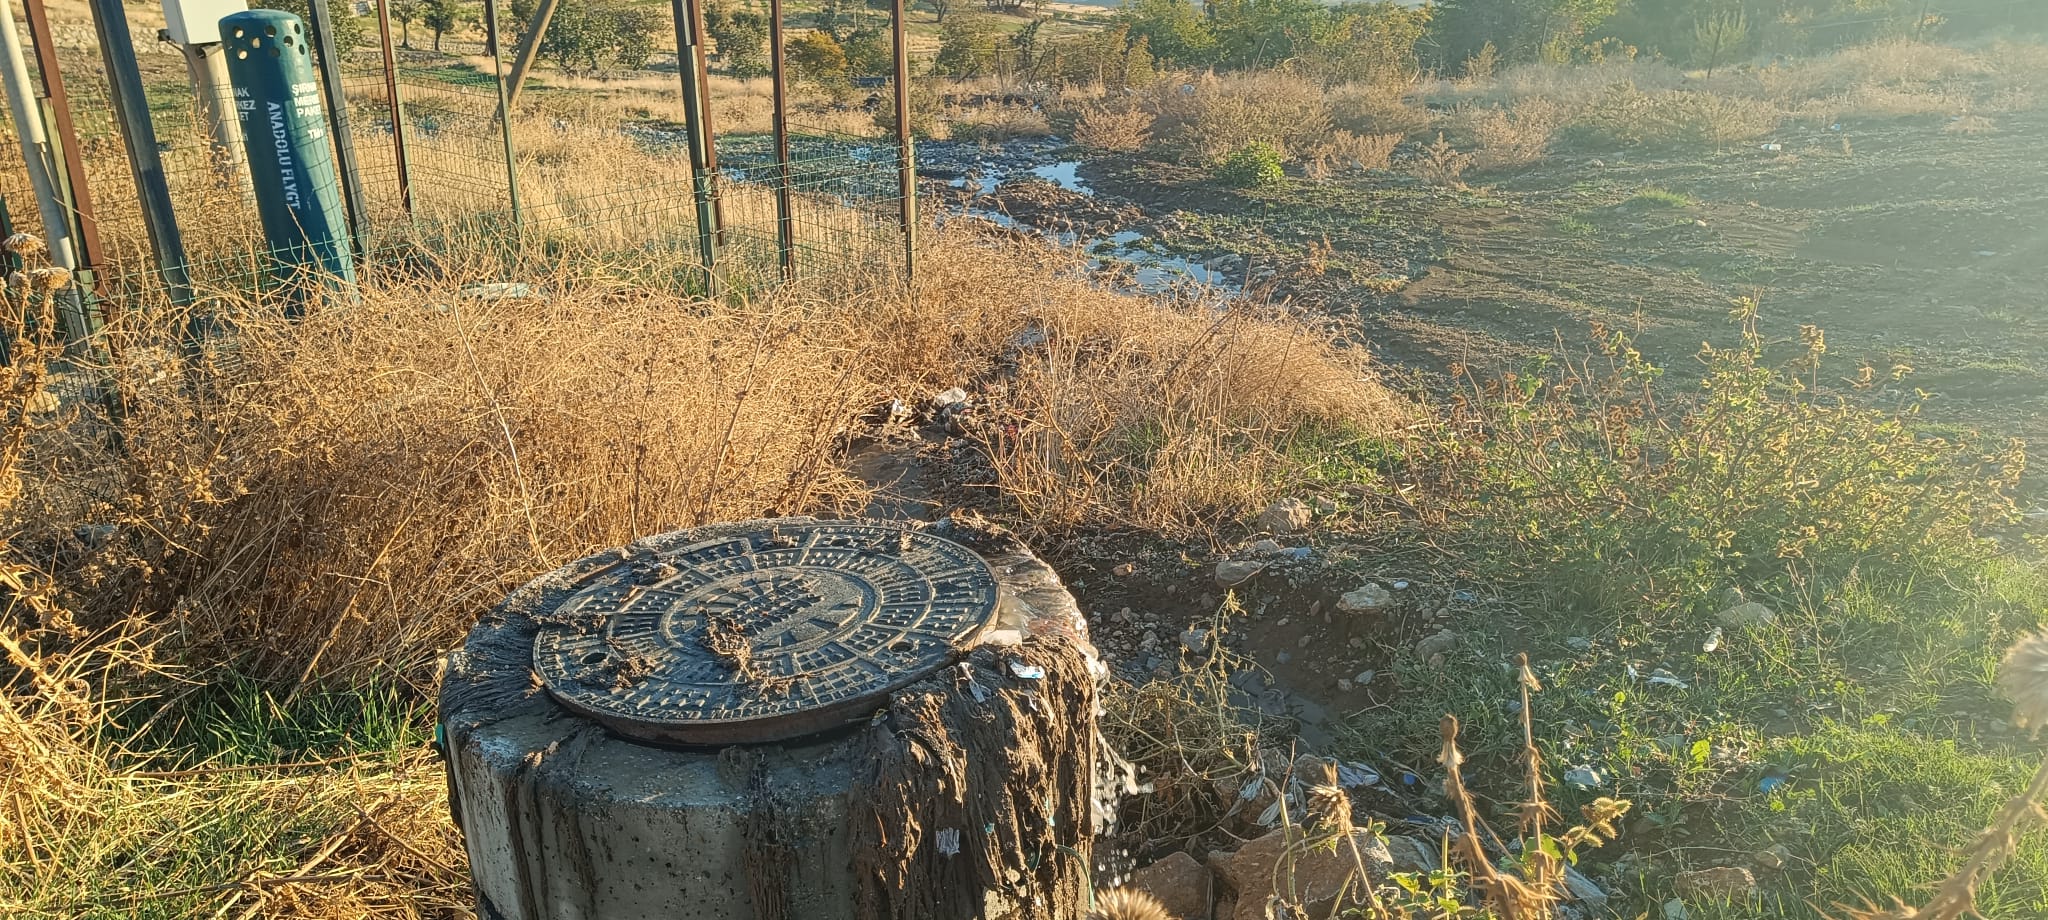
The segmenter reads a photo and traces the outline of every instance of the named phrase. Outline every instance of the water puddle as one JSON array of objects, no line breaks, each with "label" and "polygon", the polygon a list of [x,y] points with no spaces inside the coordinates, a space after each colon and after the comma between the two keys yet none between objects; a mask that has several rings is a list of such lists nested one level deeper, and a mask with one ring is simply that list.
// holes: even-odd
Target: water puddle
[{"label": "water puddle", "polygon": [[[1081,161],[1059,158],[1066,142],[1056,138],[1035,138],[992,147],[970,142],[929,141],[918,144],[917,164],[920,174],[965,193],[964,201],[944,203],[938,218],[971,217],[1087,252],[1090,269],[1114,278],[1117,285],[1145,293],[1192,292],[1228,301],[1243,291],[1228,271],[1213,266],[1219,261],[1163,252],[1153,237],[1140,230],[1127,229],[1097,237],[1025,223],[1006,213],[993,195],[1006,183],[1027,180],[1045,181],[1069,192],[1092,197],[1098,193],[1080,176]],[[886,143],[851,138],[792,136],[792,158],[805,162],[808,191],[830,193],[849,205],[894,193],[895,171],[876,167],[894,160],[894,150]],[[722,179],[731,183],[766,183],[774,178],[772,140],[765,135],[721,136],[718,143]],[[634,123],[625,132],[651,146],[675,146],[687,142],[679,127]]]}]

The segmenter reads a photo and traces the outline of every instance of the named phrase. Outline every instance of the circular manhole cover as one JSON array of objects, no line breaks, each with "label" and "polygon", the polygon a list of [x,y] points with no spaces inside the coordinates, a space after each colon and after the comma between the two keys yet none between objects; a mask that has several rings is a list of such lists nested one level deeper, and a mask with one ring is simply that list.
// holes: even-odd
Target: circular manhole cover
[{"label": "circular manhole cover", "polygon": [[1000,592],[991,569],[977,554],[956,543],[918,531],[878,524],[804,521],[777,525],[635,557],[600,573],[540,619],[532,660],[540,679],[558,702],[627,736],[650,741],[699,745],[781,740],[842,725],[867,715],[889,693],[950,663],[990,623]]}]

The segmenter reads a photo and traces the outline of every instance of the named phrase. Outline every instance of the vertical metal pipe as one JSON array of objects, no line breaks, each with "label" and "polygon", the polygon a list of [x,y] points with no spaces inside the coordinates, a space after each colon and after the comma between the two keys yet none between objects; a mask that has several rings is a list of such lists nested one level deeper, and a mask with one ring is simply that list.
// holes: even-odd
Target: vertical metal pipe
[{"label": "vertical metal pipe", "polygon": [[381,56],[387,94],[388,113],[391,120],[397,183],[401,206],[408,217],[414,212],[409,165],[406,147],[406,126],[398,79],[398,63],[392,36],[389,0],[377,0],[377,8]]},{"label": "vertical metal pipe", "polygon": [[702,96],[700,111],[703,127],[705,162],[708,174],[713,180],[709,187],[717,242],[722,247],[725,242],[725,227],[722,204],[722,183],[717,182],[718,168],[715,126],[713,116],[711,87],[708,70],[708,51],[704,40],[708,33],[705,23],[704,0],[687,0],[697,45],[695,58],[699,91]]},{"label": "vertical metal pipe", "polygon": [[351,234],[356,252],[366,255],[369,251],[369,219],[358,166],[353,135],[349,123],[349,107],[342,79],[341,62],[335,41],[328,0],[309,0],[307,21],[318,52],[317,59],[335,155],[335,164],[348,214]]},{"label": "vertical metal pipe", "polygon": [[770,0],[770,28],[773,110],[772,123],[777,161],[776,201],[778,250],[782,276],[785,281],[795,280],[797,270],[795,252],[795,225],[792,185],[793,181],[789,140],[782,0]]},{"label": "vertical metal pipe", "polygon": [[899,143],[899,216],[903,245],[905,282],[914,281],[916,255],[917,219],[914,140],[912,136],[909,91],[909,67],[907,45],[905,0],[892,0],[891,12],[894,67],[894,93],[896,129]]},{"label": "vertical metal pipe", "polygon": [[99,269],[103,261],[96,212],[80,150],[79,136],[75,127],[56,55],[56,47],[44,0],[24,0],[24,8],[42,86],[52,114],[52,124],[60,140],[64,178],[77,230],[77,255],[80,268],[91,271],[95,288],[103,291],[104,279]]},{"label": "vertical metal pipe", "polygon": [[516,163],[516,154],[510,121],[511,109],[502,63],[497,4],[496,0],[484,0],[486,26],[487,52],[491,59],[498,97],[498,119],[503,145],[503,158],[507,175],[508,195],[515,231],[523,233],[524,217],[519,194]]},{"label": "vertical metal pipe", "polygon": [[[128,21],[121,0],[90,0],[96,32],[109,79],[110,97],[134,179],[152,249],[169,296],[174,304],[183,305],[193,302],[187,256],[176,220],[137,62]],[[204,327],[201,323],[192,327],[195,332]]]},{"label": "vertical metal pipe", "polygon": [[678,67],[685,113],[685,125],[698,233],[700,265],[705,271],[707,293],[716,294],[719,233],[717,216],[713,201],[713,173],[708,154],[711,147],[702,82],[704,71],[697,65],[703,52],[699,39],[701,33],[695,16],[696,6],[688,0],[671,0],[678,52]]},{"label": "vertical metal pipe", "polygon": [[[0,69],[0,79],[4,79],[8,108],[16,127],[27,170],[40,213],[52,264],[74,273],[79,267],[69,218],[60,195],[54,167],[56,159],[45,132],[40,108],[31,94],[25,51],[20,41],[10,0],[0,0]],[[59,319],[66,344],[82,343],[93,332],[77,285],[71,285],[60,302]]]}]

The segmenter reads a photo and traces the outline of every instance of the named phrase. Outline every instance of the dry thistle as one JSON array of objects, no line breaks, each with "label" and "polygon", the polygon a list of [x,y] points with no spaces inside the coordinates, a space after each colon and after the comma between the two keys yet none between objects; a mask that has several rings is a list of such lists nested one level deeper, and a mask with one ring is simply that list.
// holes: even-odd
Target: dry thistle
[{"label": "dry thistle", "polygon": [[17,232],[7,237],[0,245],[7,252],[17,256],[26,257],[39,254],[45,251],[47,247],[39,237],[26,232]]},{"label": "dry thistle", "polygon": [[1352,819],[1352,804],[1348,794],[1339,784],[1336,768],[1326,763],[1323,768],[1324,776],[1322,782],[1308,789],[1306,809],[1313,826],[1340,839],[1348,838],[1354,830]]},{"label": "dry thistle", "polygon": [[1155,898],[1148,894],[1129,889],[1121,888],[1096,892],[1093,907],[1087,915],[1087,920],[1175,920]]},{"label": "dry thistle", "polygon": [[34,288],[47,292],[53,292],[68,286],[72,279],[72,273],[67,269],[59,267],[45,267],[31,270],[28,274],[28,280]]},{"label": "dry thistle", "polygon": [[2017,726],[2032,731],[2037,738],[2042,727],[2048,724],[2048,629],[2020,640],[2008,652],[2001,665],[1998,679],[2000,691],[2014,703],[2014,721]]},{"label": "dry thistle", "polygon": [[26,274],[18,270],[9,273],[6,278],[6,286],[11,291],[18,291],[26,289],[30,283]]},{"label": "dry thistle", "polygon": [[1505,920],[1538,920],[1547,916],[1556,896],[1552,891],[1533,889],[1511,875],[1498,870],[1481,845],[1480,826],[1473,797],[1465,785],[1462,774],[1463,756],[1457,745],[1459,723],[1455,715],[1445,714],[1440,723],[1442,748],[1439,758],[1446,770],[1445,795],[1457,811],[1464,831],[1453,843],[1454,849],[1466,864],[1473,886],[1487,904]]}]

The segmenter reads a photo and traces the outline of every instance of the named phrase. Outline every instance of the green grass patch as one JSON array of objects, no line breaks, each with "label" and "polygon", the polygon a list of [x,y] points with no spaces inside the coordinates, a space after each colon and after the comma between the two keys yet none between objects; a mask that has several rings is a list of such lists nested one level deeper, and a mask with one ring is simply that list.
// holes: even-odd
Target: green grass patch
[{"label": "green grass patch", "polygon": [[1662,188],[1653,186],[1640,189],[1624,203],[1623,207],[1656,208],[1667,208],[1680,209],[1693,207],[1698,204],[1697,200],[1685,194]]}]

